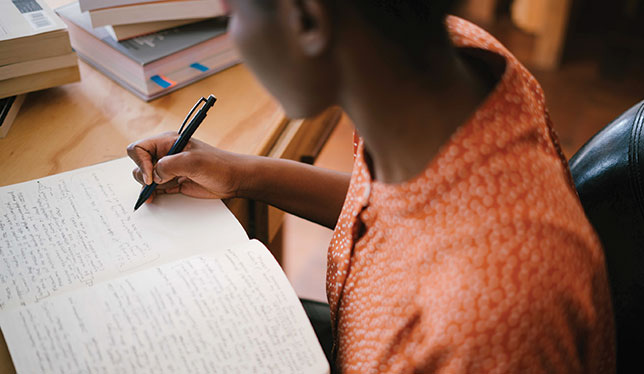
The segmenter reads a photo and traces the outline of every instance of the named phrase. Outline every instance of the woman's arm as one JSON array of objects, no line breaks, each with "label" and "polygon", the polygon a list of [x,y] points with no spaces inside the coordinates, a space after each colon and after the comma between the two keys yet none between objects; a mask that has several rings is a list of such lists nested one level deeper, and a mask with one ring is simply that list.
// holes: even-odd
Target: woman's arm
[{"label": "woman's arm", "polygon": [[261,201],[303,218],[323,225],[333,229],[337,221],[349,186],[350,174],[321,168],[289,160],[255,157],[249,164],[249,176],[240,188],[240,196]]},{"label": "woman's arm", "polygon": [[286,211],[330,228],[334,227],[340,213],[349,184],[350,174],[328,170],[292,161],[286,160],[236,154],[221,150],[195,139],[191,140],[182,153],[164,157],[178,135],[173,132],[162,134],[136,142],[128,146],[128,154],[136,163],[138,167],[133,171],[134,176],[141,184],[149,184],[153,181],[158,184],[154,195],[166,193],[182,193],[186,195],[201,198],[218,198],[241,197],[261,201]]}]

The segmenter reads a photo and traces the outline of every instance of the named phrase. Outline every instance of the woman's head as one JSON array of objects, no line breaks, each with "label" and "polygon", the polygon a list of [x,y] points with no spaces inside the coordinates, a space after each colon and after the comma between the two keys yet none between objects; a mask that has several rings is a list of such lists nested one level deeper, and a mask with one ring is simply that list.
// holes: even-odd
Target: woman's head
[{"label": "woman's head", "polygon": [[[246,63],[269,90],[283,105],[288,115],[295,117],[310,116],[335,103],[341,70],[335,48],[350,39],[347,33],[361,33],[380,46],[373,49],[379,52],[372,58],[378,58],[392,50],[399,53],[410,66],[421,69],[431,64],[429,51],[434,46],[448,45],[443,19],[456,1],[450,0],[228,0],[232,14],[230,31]],[[352,48],[349,44],[343,48]]]}]

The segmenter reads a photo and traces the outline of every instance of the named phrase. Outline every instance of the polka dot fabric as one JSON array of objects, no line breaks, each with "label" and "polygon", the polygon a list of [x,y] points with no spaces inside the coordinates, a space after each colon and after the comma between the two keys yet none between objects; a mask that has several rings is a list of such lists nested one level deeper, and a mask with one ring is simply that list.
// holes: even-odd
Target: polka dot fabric
[{"label": "polka dot fabric", "polygon": [[479,28],[454,16],[446,22],[456,46],[482,48],[506,57],[506,69],[498,85],[469,121],[461,126],[420,176],[396,186],[373,181],[366,165],[364,142],[356,137],[356,155],[350,188],[328,252],[327,293],[336,340],[337,364],[343,373],[614,373],[614,327],[603,254],[596,235],[586,219],[571,182],[567,166],[551,129],[542,91],[535,79],[499,42]]}]

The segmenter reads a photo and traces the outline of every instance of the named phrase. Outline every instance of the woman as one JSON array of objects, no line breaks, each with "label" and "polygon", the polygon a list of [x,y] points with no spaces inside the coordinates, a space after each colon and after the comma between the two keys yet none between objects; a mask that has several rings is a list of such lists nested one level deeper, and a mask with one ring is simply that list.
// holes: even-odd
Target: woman
[{"label": "woman", "polygon": [[464,20],[447,16],[452,0],[229,0],[231,15],[230,32],[245,61],[291,117],[313,116],[330,105],[341,105],[356,126],[354,169],[351,176],[293,162],[226,153],[194,139],[183,153],[154,161],[166,154],[176,135],[164,134],[132,144],[127,151],[140,167],[133,174],[142,183],[160,182],[157,193],[179,193],[202,198],[242,197],[259,200],[335,229],[328,253],[327,292],[334,335],[334,362],[342,373],[463,373],[468,372],[609,373],[614,371],[613,327],[608,286],[601,247],[579,204],[565,161],[552,133],[541,87],[517,60],[491,36]]}]

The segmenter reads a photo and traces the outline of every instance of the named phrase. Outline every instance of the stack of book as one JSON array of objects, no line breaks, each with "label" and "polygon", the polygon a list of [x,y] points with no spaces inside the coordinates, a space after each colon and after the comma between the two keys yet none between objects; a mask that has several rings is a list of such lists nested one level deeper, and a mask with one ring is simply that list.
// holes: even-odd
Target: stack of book
[{"label": "stack of book", "polygon": [[0,137],[5,136],[10,125],[9,121],[15,117],[15,112],[24,98],[8,99],[17,95],[78,81],[80,77],[76,55],[73,53],[68,32],[65,25],[42,0],[0,0],[0,100]]},{"label": "stack of book", "polygon": [[163,1],[153,0],[78,0],[81,11],[88,13],[91,24],[94,28],[104,26],[116,40],[120,41],[139,36],[191,23],[210,18],[224,15],[226,11],[223,0],[167,0]]},{"label": "stack of book", "polygon": [[226,33],[227,19],[221,0],[178,0],[160,1],[138,0],[84,0],[55,9],[68,26],[73,48],[82,59],[145,101],[149,101],[237,63],[239,59]]}]

